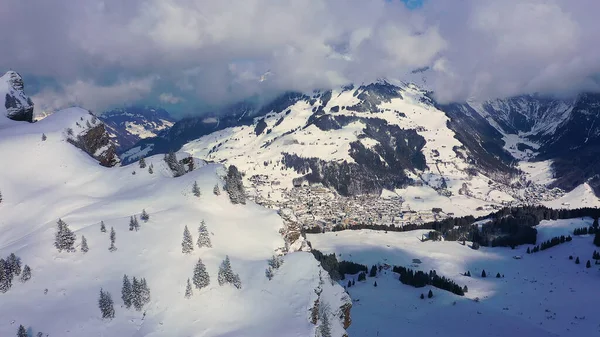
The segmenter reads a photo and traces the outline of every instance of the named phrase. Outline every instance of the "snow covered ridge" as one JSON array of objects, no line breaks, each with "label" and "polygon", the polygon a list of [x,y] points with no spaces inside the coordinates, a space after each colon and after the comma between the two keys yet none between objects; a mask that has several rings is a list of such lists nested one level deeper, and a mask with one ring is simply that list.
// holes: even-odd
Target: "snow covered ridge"
[{"label": "snow covered ridge", "polygon": [[0,77],[0,116],[5,116],[12,120],[21,121],[33,122],[33,103],[29,97],[25,95],[23,81],[20,75],[13,71],[9,71]]},{"label": "snow covered ridge", "polygon": [[[145,158],[145,167],[136,164],[109,168],[101,166],[92,158],[64,140],[86,135],[88,122],[94,128],[93,117],[81,109],[66,109],[35,123],[12,123],[10,128],[0,128],[0,157],[19,158],[9,165],[0,165],[0,257],[6,257],[13,253],[31,268],[31,278],[24,282],[14,282],[9,290],[0,294],[0,336],[15,336],[21,324],[35,336],[39,332],[53,336],[205,336],[209,337],[240,336],[256,337],[273,336],[315,336],[317,331],[330,331],[333,337],[342,337],[351,301],[341,286],[332,281],[309,252],[292,252],[269,264],[271,259],[285,250],[285,241],[279,232],[284,224],[276,212],[249,202],[244,205],[231,203],[226,193],[212,192],[223,190],[225,169],[220,165],[195,161],[196,169],[176,178],[161,154]],[[199,188],[199,197],[192,192],[194,184]],[[265,273],[270,269],[270,280]]]}]

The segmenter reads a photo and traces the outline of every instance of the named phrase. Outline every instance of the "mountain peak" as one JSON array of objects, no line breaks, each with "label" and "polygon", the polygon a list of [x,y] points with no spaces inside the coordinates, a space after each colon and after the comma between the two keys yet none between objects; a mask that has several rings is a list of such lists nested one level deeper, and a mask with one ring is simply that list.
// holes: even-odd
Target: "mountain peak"
[{"label": "mountain peak", "polygon": [[4,99],[4,104],[0,105],[0,114],[4,115],[10,119],[17,121],[22,121],[33,122],[33,103],[29,97],[25,95],[24,88],[24,83],[22,77],[16,72],[11,70],[5,73],[0,79],[0,102]]}]

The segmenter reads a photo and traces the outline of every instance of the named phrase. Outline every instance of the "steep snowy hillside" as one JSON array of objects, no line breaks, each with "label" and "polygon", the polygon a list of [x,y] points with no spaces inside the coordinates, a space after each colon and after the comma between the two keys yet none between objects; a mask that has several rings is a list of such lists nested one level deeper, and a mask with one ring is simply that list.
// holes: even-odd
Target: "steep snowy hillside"
[{"label": "steep snowy hillside", "polygon": [[[313,247],[326,254],[335,253],[338,259],[368,265],[379,265],[383,267],[374,277],[369,277],[363,282],[357,280],[357,275],[348,275],[339,283],[346,286],[352,281],[348,290],[353,300],[353,323],[348,331],[351,336],[375,337],[412,336],[463,336],[477,334],[488,336],[527,336],[531,337],[570,336],[591,336],[600,333],[596,312],[598,296],[592,295],[600,276],[600,269],[592,258],[595,248],[590,235],[574,236],[573,229],[592,225],[592,218],[544,221],[537,226],[539,243],[557,236],[573,236],[572,240],[533,254],[526,254],[526,250],[532,246],[522,246],[515,249],[481,247],[478,251],[454,241],[422,242],[418,239],[426,231],[414,231],[403,233],[364,230],[306,235]],[[427,273],[431,270],[454,281],[461,287],[466,286],[468,291],[462,296],[431,286],[416,288],[400,283],[398,273],[392,272],[391,266],[402,266]],[[427,297],[429,290],[434,294],[432,298]],[[586,267],[588,259],[591,263],[590,269]],[[462,275],[468,271],[471,277]],[[487,278],[481,277],[484,270]],[[578,257],[581,263],[574,263]]]},{"label": "steep snowy hillside", "polygon": [[[265,275],[268,258],[281,252],[285,244],[279,232],[283,224],[278,214],[254,204],[232,205],[225,194],[213,195],[213,187],[221,184],[222,165],[208,164],[175,179],[161,155],[147,158],[145,169],[137,165],[107,168],[69,142],[79,135],[78,126],[91,120],[92,116],[82,109],[68,109],[54,114],[34,124],[11,122],[9,127],[0,127],[0,157],[11,159],[10,165],[0,165],[0,257],[5,258],[14,253],[21,261],[21,275],[16,275],[8,289],[5,268],[0,275],[0,336],[14,336],[21,324],[35,335],[39,332],[53,336],[313,336],[316,329],[328,321],[333,336],[342,336],[344,323],[349,321],[349,301],[341,286],[331,283],[310,253],[288,253],[270,281]],[[150,294],[142,290],[140,300],[141,310],[126,308],[121,296],[124,273],[131,279],[144,279]],[[60,218],[75,235],[74,251],[58,251],[54,244]],[[201,258],[210,278],[209,286],[197,289],[192,282],[190,299],[185,296],[188,279],[193,280],[195,266]],[[241,289],[227,283],[219,285],[218,268],[228,255],[233,273],[239,275]],[[102,319],[99,300],[101,290],[110,294],[114,303],[114,319]],[[197,247],[201,221],[206,223],[212,247]],[[182,254],[185,226],[191,233],[193,252]],[[130,218],[137,215],[140,230],[130,231]],[[70,236],[63,226],[61,241],[67,247]],[[202,195],[198,198],[191,193],[196,181]],[[147,221],[141,220],[142,209],[150,215]],[[114,249],[110,249],[112,229],[115,233]],[[31,269],[31,279],[26,278],[25,264]],[[223,279],[235,281],[235,274]]]},{"label": "steep snowy hillside", "polygon": [[5,116],[10,119],[18,121],[24,121],[33,122],[33,104],[30,98],[25,95],[23,81],[20,75],[13,71],[9,71],[0,77],[0,118]]},{"label": "steep snowy hillside", "polygon": [[160,108],[134,106],[130,107],[118,109],[105,112],[99,117],[107,126],[110,132],[112,138],[119,152],[130,148],[142,139],[153,137],[166,132],[173,125],[175,121],[166,110]]}]

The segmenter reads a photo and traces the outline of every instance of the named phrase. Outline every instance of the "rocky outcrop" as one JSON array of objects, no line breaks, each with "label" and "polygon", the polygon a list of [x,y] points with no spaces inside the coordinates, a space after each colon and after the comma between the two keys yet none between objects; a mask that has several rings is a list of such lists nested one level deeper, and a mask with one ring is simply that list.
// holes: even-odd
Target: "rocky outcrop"
[{"label": "rocky outcrop", "polygon": [[34,105],[30,98],[25,95],[24,88],[24,84],[21,76],[17,73],[13,71],[9,71],[0,78],[0,97],[4,97],[4,102],[3,106],[6,110],[6,116],[10,119],[17,121],[22,121],[33,122],[33,115]]},{"label": "rocky outcrop", "polygon": [[74,132],[72,128],[67,129],[67,141],[84,151],[99,162],[101,166],[110,167],[115,166],[119,163],[119,159],[116,153],[116,146],[113,144],[104,124],[101,122],[94,116],[90,114],[90,117],[87,121],[82,118],[81,122],[77,122],[77,127],[83,129],[77,133]]}]

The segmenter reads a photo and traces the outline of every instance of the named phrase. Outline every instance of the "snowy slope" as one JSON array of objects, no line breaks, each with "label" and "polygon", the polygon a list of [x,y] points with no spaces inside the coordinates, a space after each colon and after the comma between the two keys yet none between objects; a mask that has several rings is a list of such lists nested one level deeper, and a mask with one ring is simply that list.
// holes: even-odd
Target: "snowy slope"
[{"label": "snowy slope", "polygon": [[[478,251],[456,242],[420,242],[419,237],[427,231],[415,231],[402,233],[361,230],[306,235],[313,247],[325,253],[336,253],[339,260],[348,260],[367,265],[380,264],[398,265],[425,271],[435,269],[439,275],[449,277],[461,286],[467,285],[469,291],[462,297],[433,287],[415,288],[399,283],[397,275],[389,270],[379,273],[376,278],[367,278],[367,283],[358,282],[348,290],[353,300],[353,324],[348,331],[350,335],[390,337],[395,336],[463,336],[475,333],[487,336],[592,336],[600,332],[596,314],[597,298],[592,290],[600,276],[599,265],[593,265],[592,254],[596,247],[592,243],[592,236],[577,236],[568,242],[534,254],[526,254],[527,245],[514,249],[481,247]],[[544,221],[537,226],[539,242],[561,235],[572,235],[574,228],[592,225],[592,218]],[[427,294],[429,288],[435,293],[432,299],[419,300],[420,293]],[[568,256],[580,257],[582,264],[576,265]],[[586,260],[592,260],[592,268],[585,268]],[[487,272],[488,278],[481,278],[482,269]],[[496,273],[504,274],[504,278],[496,279]],[[344,286],[349,278],[356,279],[356,275],[341,281]],[[460,275],[468,270],[472,277]],[[518,254],[522,259],[514,259]],[[378,287],[372,286],[376,280]]]},{"label": "snowy slope", "polygon": [[33,103],[29,97],[25,95],[23,81],[20,75],[13,71],[8,71],[2,76],[0,76],[0,117],[7,117],[13,120],[33,122]]},{"label": "snowy slope", "polygon": [[[14,281],[11,290],[0,294],[0,336],[14,336],[19,325],[57,336],[313,336],[316,328],[310,321],[310,310],[317,298],[316,289],[322,288],[320,299],[329,308],[334,336],[342,336],[340,308],[347,300],[341,287],[328,282],[326,272],[320,280],[321,269],[310,253],[291,253],[270,282],[264,273],[269,257],[285,245],[279,231],[283,223],[276,213],[251,203],[245,206],[231,204],[226,195],[214,196],[211,191],[223,170],[221,165],[209,164],[178,178],[173,178],[160,155],[146,159],[154,168],[154,175],[135,165],[109,168],[102,167],[92,158],[66,141],[68,135],[65,130],[89,115],[81,108],[58,112],[34,124],[13,123],[10,128],[0,128],[0,157],[11,158],[11,165],[0,165],[0,190],[4,199],[0,204],[0,256],[5,257],[13,252],[32,268],[32,279],[25,283]],[[120,293],[123,274],[146,278],[151,291],[151,300],[142,313],[124,308]],[[182,232],[187,224],[195,240],[200,220],[205,220],[211,235],[213,248],[197,248],[189,256],[181,253]],[[58,252],[53,246],[56,221],[62,218],[77,235],[76,253]],[[200,257],[206,265],[212,281],[208,288],[195,290],[192,299],[184,299],[186,280],[192,277],[194,265]],[[217,269],[226,254],[230,257],[233,270],[241,276],[242,289],[217,284]],[[110,292],[115,303],[116,317],[111,321],[102,320],[97,304],[100,288]],[[141,231],[128,231],[129,216],[140,213],[145,208],[151,216],[147,223],[141,222]],[[100,232],[100,221],[115,229],[117,251],[109,252],[109,234]],[[82,235],[86,236],[90,251],[85,254],[79,251]],[[195,180],[203,193],[199,200],[190,193]],[[46,141],[40,140],[43,132],[47,137]]]}]

